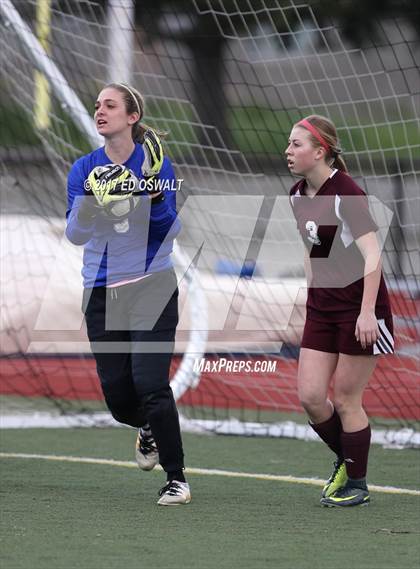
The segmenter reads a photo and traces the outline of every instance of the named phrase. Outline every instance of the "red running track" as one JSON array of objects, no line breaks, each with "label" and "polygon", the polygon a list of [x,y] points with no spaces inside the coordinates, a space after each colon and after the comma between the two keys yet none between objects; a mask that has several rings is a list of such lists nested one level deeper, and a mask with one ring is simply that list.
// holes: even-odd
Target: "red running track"
[{"label": "red running track", "polygon": [[[189,405],[225,408],[229,407],[278,411],[301,411],[296,390],[297,360],[265,355],[265,359],[276,360],[277,366],[275,373],[254,374],[244,373],[224,373],[203,372],[197,389],[188,390],[180,402]],[[102,396],[93,358],[88,356],[72,357],[31,357],[0,358],[0,394],[34,397],[46,397],[73,400],[101,400]],[[420,372],[417,357],[399,356],[380,357],[376,371],[365,393],[364,404],[369,416],[420,420]],[[418,344],[419,301],[412,298],[405,292],[398,293],[394,291],[390,296],[396,325],[397,347],[405,346],[414,352]],[[173,376],[181,359],[174,357],[170,375]]]},{"label": "red running track", "polygon": [[[269,360],[277,362],[276,372],[260,374],[203,372],[197,389],[189,390],[179,402],[183,404],[224,408],[228,407],[280,411],[301,411],[297,396],[296,386],[297,360],[265,356]],[[88,356],[79,358],[71,357],[53,358],[49,357],[3,358],[0,362],[1,377],[0,394],[15,395],[30,397],[46,397],[73,400],[98,400],[102,398],[93,358]],[[365,393],[365,406],[370,416],[420,420],[420,409],[419,370],[414,359],[395,356],[388,356],[381,359],[376,371]],[[175,357],[172,364],[171,375],[175,373],[180,361],[180,357]],[[213,356],[205,360],[210,361],[217,359]]]}]

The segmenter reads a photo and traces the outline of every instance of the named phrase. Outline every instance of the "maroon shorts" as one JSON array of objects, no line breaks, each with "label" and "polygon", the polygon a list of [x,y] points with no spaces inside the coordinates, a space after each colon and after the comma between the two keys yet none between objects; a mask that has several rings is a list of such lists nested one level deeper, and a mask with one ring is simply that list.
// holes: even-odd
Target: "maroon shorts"
[{"label": "maroon shorts", "polygon": [[321,322],[307,319],[305,324],[301,347],[331,353],[340,353],[352,355],[372,355],[389,354],[394,352],[393,326],[392,317],[378,320],[381,337],[374,344],[363,349],[361,345],[357,340],[355,336],[355,330],[356,322],[347,322],[333,323]]}]

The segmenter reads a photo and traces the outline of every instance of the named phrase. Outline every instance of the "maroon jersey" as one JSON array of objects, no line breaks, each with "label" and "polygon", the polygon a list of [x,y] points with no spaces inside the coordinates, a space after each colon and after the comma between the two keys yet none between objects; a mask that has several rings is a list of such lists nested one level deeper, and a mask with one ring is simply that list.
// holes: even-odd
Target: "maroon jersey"
[{"label": "maroon jersey", "polygon": [[[301,180],[294,185],[290,192],[290,199],[299,232],[308,251],[311,264],[312,278],[308,291],[307,308],[307,317],[313,320],[335,322],[355,321],[360,314],[364,283],[364,259],[355,242],[360,237],[378,229],[370,214],[366,195],[348,175],[335,169],[313,198],[305,195],[306,180]],[[375,307],[376,318],[385,318],[391,315],[389,298],[382,274]]]}]

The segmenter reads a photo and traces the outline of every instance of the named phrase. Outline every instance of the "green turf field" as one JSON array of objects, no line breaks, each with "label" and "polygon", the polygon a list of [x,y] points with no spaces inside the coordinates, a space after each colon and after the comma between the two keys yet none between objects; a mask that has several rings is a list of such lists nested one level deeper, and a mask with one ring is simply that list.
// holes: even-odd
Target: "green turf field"
[{"label": "green turf field", "polygon": [[[34,569],[89,568],[205,569],[228,568],[278,569],[417,568],[420,556],[420,496],[371,492],[372,504],[367,507],[348,510],[326,509],[319,506],[320,487],[310,484],[206,474],[189,474],[193,500],[189,506],[166,508],[156,506],[156,493],[164,480],[162,472],[143,473],[129,464],[96,464],[1,457],[1,529],[2,543],[0,565],[3,569],[22,568]],[[329,471],[330,452],[320,444],[288,440],[184,435],[188,467],[303,477],[324,477]],[[133,461],[134,430],[123,429],[1,430],[1,453],[23,453],[100,458]],[[419,453],[413,450],[398,451],[384,450],[375,446],[371,453],[370,480],[372,484],[414,489],[419,487]]]}]

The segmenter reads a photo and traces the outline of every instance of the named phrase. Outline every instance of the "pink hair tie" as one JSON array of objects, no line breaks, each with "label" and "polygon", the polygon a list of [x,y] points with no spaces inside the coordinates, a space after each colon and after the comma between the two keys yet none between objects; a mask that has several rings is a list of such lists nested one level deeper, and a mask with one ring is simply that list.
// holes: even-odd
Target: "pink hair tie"
[{"label": "pink hair tie", "polygon": [[296,126],[302,126],[304,127],[311,132],[311,133],[320,143],[326,150],[327,152],[330,151],[330,146],[327,142],[322,136],[316,128],[316,127],[311,124],[307,119],[302,119],[302,120],[298,122]]}]

